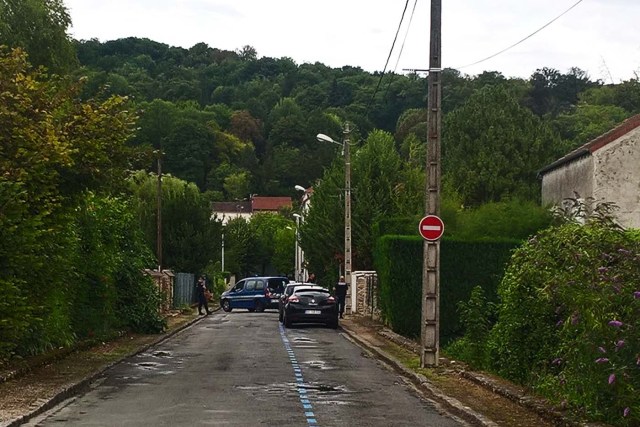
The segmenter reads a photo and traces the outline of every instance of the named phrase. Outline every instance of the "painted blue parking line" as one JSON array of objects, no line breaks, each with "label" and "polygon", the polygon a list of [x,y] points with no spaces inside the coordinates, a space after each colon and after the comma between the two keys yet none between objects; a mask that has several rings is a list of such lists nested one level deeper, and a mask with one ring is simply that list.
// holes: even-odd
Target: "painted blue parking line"
[{"label": "painted blue parking line", "polygon": [[299,396],[300,402],[304,411],[304,415],[307,421],[307,426],[319,427],[313,411],[312,405],[308,397],[307,392],[302,373],[302,371],[296,359],[295,354],[285,333],[284,327],[279,324],[280,333],[282,340],[289,357],[294,373],[296,380],[296,385]]}]

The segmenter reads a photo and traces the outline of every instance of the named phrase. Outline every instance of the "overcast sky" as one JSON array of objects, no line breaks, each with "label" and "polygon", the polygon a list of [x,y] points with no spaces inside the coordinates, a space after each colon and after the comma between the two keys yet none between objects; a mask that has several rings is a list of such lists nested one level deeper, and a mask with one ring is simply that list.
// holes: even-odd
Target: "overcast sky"
[{"label": "overcast sky", "polygon": [[[199,42],[224,50],[237,50],[246,45],[254,46],[259,57],[291,57],[297,64],[321,62],[331,67],[358,66],[369,72],[384,70],[407,0],[64,0],[72,18],[71,36],[77,39],[97,39],[104,41],[133,36],[146,38],[173,46],[188,48]],[[484,71],[499,71],[507,77],[528,78],[537,68],[550,67],[565,73],[573,66],[587,71],[592,80],[601,79],[608,83],[631,79],[640,73],[640,0],[442,0],[442,66],[455,68],[468,75],[476,75]],[[429,61],[430,0],[409,0],[404,21],[386,70],[400,72],[404,69],[426,69]],[[527,40],[493,58],[475,65],[467,66],[497,53],[540,29],[577,3],[574,8]],[[409,22],[416,1],[415,12],[409,27]]]}]

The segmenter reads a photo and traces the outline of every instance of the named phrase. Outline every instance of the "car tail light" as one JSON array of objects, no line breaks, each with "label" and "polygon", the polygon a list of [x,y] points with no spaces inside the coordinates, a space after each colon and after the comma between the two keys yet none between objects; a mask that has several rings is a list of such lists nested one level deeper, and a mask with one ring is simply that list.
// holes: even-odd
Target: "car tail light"
[{"label": "car tail light", "polygon": [[288,302],[298,303],[300,301],[298,297],[296,296],[291,296],[288,298]]},{"label": "car tail light", "polygon": [[327,303],[332,304],[336,303],[336,301],[334,297],[333,296],[329,296],[327,299]]}]

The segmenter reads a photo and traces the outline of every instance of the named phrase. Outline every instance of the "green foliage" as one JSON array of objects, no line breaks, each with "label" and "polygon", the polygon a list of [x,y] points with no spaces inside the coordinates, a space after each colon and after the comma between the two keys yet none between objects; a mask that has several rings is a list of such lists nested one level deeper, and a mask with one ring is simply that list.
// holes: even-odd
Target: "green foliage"
[{"label": "green foliage", "polygon": [[536,171],[557,158],[562,151],[559,140],[541,120],[528,110],[520,106],[514,96],[502,86],[487,86],[472,95],[464,106],[452,112],[445,118],[442,149],[443,169],[443,179],[448,180],[461,196],[463,204],[467,206],[476,206],[493,201],[500,201],[507,198],[518,198],[535,201],[539,200],[540,190],[539,183],[536,177]]},{"label": "green foliage", "polygon": [[28,53],[30,62],[37,66],[45,66],[52,72],[61,74],[77,66],[77,58],[67,31],[71,23],[70,15],[62,0],[1,0],[0,5],[0,44],[13,48],[21,48]]},{"label": "green foliage", "polygon": [[[0,307],[0,361],[14,355],[36,354],[52,348],[71,345],[75,340],[93,335],[107,335],[116,328],[133,326],[117,312],[117,281],[124,262],[137,267],[137,276],[129,275],[136,283],[143,264],[144,244],[125,257],[123,246],[139,227],[124,201],[105,195],[123,190],[123,178],[132,167],[135,154],[125,143],[132,131],[134,115],[129,112],[125,99],[117,97],[81,102],[79,85],[53,78],[33,69],[22,52],[0,48],[0,241],[0,284],[4,300]],[[158,317],[156,305],[152,315]]]},{"label": "green foliage", "polygon": [[[210,220],[210,206],[208,201],[195,184],[186,182],[169,175],[162,175],[162,230],[163,234],[162,255],[163,267],[185,272],[199,272],[213,259],[219,259],[220,249],[221,224]],[[143,230],[148,247],[157,249],[157,198],[158,184],[157,175],[138,171],[129,181],[138,217]]]},{"label": "green foliage", "polygon": [[487,338],[494,321],[493,317],[496,310],[496,304],[486,300],[483,287],[477,286],[472,289],[470,300],[467,302],[462,301],[458,303],[458,309],[460,316],[460,321],[464,329],[464,336],[452,343],[447,349],[447,353],[462,360],[475,368],[485,368],[488,363]]},{"label": "green foliage", "polygon": [[385,235],[379,241],[376,247],[375,258],[376,269],[378,274],[379,292],[379,304],[383,320],[392,327],[395,332],[408,337],[420,337],[422,286],[420,279],[422,266],[422,242],[414,237]]},{"label": "green foliage", "polygon": [[531,201],[507,200],[507,201],[487,203],[475,209],[467,209],[456,213],[455,227],[447,228],[447,235],[460,239],[467,240],[507,238],[516,239],[525,239],[550,225],[552,221],[551,212]]},{"label": "green foliage", "polygon": [[553,123],[553,125],[563,139],[571,142],[571,146],[576,148],[605,133],[626,119],[630,115],[623,108],[612,105],[594,105],[582,103],[570,112],[559,115]]},{"label": "green foliage", "polygon": [[[463,334],[463,326],[457,312],[458,302],[469,300],[474,285],[478,285],[483,289],[488,301],[493,302],[497,301],[497,287],[512,250],[518,245],[518,241],[497,241],[467,242],[450,239],[443,239],[440,246],[440,342],[444,345]],[[378,240],[375,253],[375,264],[380,286],[380,306],[383,318],[398,333],[412,337],[419,336],[420,330],[422,283],[422,268],[424,240],[416,236],[400,236],[384,235]]]},{"label": "green foliage", "polygon": [[[542,231],[515,252],[499,290],[501,301],[498,324],[492,330],[489,343],[492,369],[508,378],[534,387],[555,401],[565,401],[569,406],[593,419],[619,425],[635,425],[640,421],[638,391],[640,376],[637,366],[640,341],[638,320],[640,312],[638,286],[640,279],[639,241],[602,221],[591,221],[584,225],[569,223]],[[631,411],[624,417],[626,407]]]}]

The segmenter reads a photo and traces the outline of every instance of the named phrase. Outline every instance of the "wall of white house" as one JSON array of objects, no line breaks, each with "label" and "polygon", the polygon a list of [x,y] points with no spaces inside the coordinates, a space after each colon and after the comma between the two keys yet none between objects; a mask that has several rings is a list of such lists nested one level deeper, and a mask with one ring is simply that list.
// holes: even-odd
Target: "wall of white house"
[{"label": "wall of white house", "polygon": [[581,198],[591,197],[593,194],[593,158],[590,156],[585,156],[565,164],[543,175],[541,199],[544,206],[560,206],[565,198],[574,198],[577,192]]},{"label": "wall of white house", "polygon": [[640,128],[637,128],[628,133],[593,153],[594,177],[594,192],[593,196],[596,201],[614,202],[620,208],[615,212],[619,223],[628,228],[640,228]]}]

